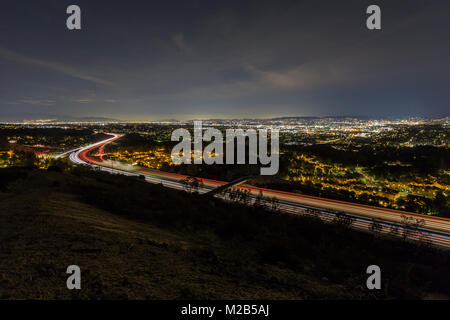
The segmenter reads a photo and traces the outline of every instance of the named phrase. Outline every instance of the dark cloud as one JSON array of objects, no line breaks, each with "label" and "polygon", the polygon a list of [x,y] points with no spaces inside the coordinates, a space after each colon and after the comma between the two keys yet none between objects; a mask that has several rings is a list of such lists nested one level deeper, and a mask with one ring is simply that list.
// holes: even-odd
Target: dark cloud
[{"label": "dark cloud", "polygon": [[376,1],[382,9],[382,31],[370,31],[365,28],[365,10],[371,1],[209,1],[76,1],[82,10],[82,31],[68,31],[65,27],[65,9],[72,1],[35,1],[7,2],[1,12],[0,47],[0,117],[7,118],[50,113],[79,116],[103,116],[130,119],[180,118],[195,116],[350,115],[387,116],[435,116],[448,115],[450,68],[448,59],[450,32],[449,7],[448,1]]}]

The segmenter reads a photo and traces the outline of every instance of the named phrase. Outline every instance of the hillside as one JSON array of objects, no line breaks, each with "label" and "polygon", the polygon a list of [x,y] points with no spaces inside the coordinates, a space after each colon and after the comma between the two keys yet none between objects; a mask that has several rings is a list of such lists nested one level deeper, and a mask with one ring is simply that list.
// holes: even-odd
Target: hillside
[{"label": "hillside", "polygon": [[[310,219],[238,206],[149,184],[138,179],[77,168],[62,172],[12,168],[0,170],[0,299],[337,299],[432,298],[450,296],[450,255],[424,246],[416,246],[396,240],[388,240]],[[383,273],[383,290],[373,292],[365,289],[365,268],[371,264],[379,264]],[[79,265],[82,271],[82,291],[69,291],[66,287],[66,267],[73,264]]]}]

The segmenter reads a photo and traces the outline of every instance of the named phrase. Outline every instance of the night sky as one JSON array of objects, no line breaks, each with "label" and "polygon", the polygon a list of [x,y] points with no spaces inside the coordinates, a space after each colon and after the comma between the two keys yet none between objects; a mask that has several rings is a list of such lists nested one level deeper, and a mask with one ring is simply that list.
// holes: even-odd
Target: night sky
[{"label": "night sky", "polygon": [[[450,102],[450,0],[364,1],[311,0],[307,1],[211,1],[146,1],[56,0],[30,1],[2,0],[0,8],[0,121],[66,116],[83,117],[98,116],[126,120],[142,120],[239,117],[263,118],[281,116],[369,116],[373,117],[448,116]],[[382,9],[382,31],[371,31],[366,28],[366,7],[377,3]],[[80,5],[82,14],[82,30],[70,31],[66,28],[66,7],[71,4]]]}]

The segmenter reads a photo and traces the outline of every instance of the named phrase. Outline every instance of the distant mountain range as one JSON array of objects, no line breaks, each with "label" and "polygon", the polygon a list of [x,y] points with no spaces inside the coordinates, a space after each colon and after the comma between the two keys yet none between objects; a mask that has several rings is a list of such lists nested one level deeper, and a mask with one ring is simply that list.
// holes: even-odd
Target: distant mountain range
[{"label": "distant mountain range", "polygon": [[236,120],[247,120],[252,121],[250,120],[271,121],[285,121],[289,120],[294,121],[303,120],[307,120],[312,121],[310,120],[329,119],[351,119],[372,120],[382,119],[384,118],[380,117],[358,116],[282,116],[284,117],[264,118],[256,118],[252,119],[248,118],[222,119],[219,118],[207,119],[209,121],[213,121]]},{"label": "distant mountain range", "polygon": [[[147,121],[141,121],[137,120],[131,121],[126,121],[118,119],[98,116],[92,116],[80,117],[64,115],[44,114],[25,114],[20,117],[0,113],[0,122],[26,122],[30,121],[47,123],[64,122],[126,122],[130,123],[149,122]],[[195,120],[215,121],[219,122],[228,121],[311,121],[323,119],[334,119],[338,120],[347,119],[372,120],[384,120],[415,119],[430,120],[445,119],[449,117],[424,118],[420,117],[407,117],[403,118],[393,117],[381,117],[359,116],[281,116],[283,117],[263,118],[232,118],[234,119],[226,118],[193,119],[182,121],[180,122],[191,122]],[[173,119],[161,119],[154,122],[179,122],[179,120]]]},{"label": "distant mountain range", "polygon": [[348,118],[355,119],[378,119],[374,117],[362,116],[312,116],[286,116],[284,117],[279,117],[267,119],[268,120],[278,121],[279,120],[308,120],[327,119],[350,119]]},{"label": "distant mountain range", "polygon": [[92,117],[94,116],[87,117],[78,117],[62,115],[54,115],[50,114],[46,115],[29,115],[25,115],[22,117],[0,117],[0,122],[24,122],[28,121],[39,122],[51,123],[58,122],[116,122],[121,121],[113,118],[103,117]]}]

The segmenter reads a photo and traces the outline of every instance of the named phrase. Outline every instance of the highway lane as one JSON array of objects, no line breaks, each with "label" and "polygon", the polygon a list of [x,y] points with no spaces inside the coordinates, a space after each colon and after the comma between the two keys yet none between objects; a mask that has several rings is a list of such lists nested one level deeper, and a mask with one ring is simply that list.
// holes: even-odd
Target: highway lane
[{"label": "highway lane", "polygon": [[[254,200],[261,191],[266,198],[275,197],[280,201],[280,209],[284,211],[306,214],[309,209],[319,210],[322,217],[334,216],[337,211],[356,217],[355,226],[367,230],[374,218],[386,226],[402,228],[405,217],[423,220],[421,228],[421,236],[436,244],[450,247],[450,219],[423,215],[402,211],[357,204],[282,191],[256,187],[244,184],[235,187],[242,189],[249,190],[251,196]],[[97,160],[89,157],[88,153],[96,148],[100,148],[101,159],[103,159],[103,146],[120,138],[121,135],[111,133],[112,137],[72,152],[69,157],[71,161],[77,164],[86,164],[105,171],[129,175],[143,175],[148,182],[161,184],[167,187],[178,189],[183,189],[183,184],[178,182],[188,176],[179,174],[164,172],[152,169],[123,164],[107,160]],[[198,192],[203,193],[223,185],[228,182],[203,178],[199,178],[205,185]],[[414,238],[414,234],[409,237]]]}]

